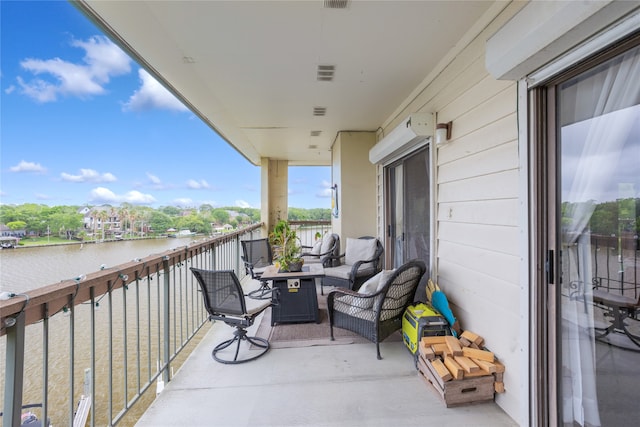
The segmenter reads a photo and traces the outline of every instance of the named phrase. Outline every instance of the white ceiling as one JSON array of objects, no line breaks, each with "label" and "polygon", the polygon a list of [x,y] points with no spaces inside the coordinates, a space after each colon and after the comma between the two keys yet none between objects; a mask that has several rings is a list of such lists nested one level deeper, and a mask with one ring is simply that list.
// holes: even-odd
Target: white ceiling
[{"label": "white ceiling", "polygon": [[[120,1],[86,0],[76,4],[86,13],[115,41],[119,43],[139,62],[175,93],[195,112],[251,162],[258,165],[261,157],[289,160],[291,165],[330,165],[330,147],[338,132],[344,130],[374,131],[383,124],[494,2],[488,1],[348,1],[346,9],[326,9],[323,0],[290,1]],[[335,78],[330,82],[317,80],[317,65],[335,65]],[[313,107],[326,107],[326,116],[319,117],[313,115]],[[311,136],[311,131],[321,131],[320,136]]]}]

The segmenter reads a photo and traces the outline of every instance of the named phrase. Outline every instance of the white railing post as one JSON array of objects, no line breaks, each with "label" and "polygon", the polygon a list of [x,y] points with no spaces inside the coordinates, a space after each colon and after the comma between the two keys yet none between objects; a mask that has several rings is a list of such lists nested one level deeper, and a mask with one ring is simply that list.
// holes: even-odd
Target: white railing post
[{"label": "white railing post", "polygon": [[15,324],[7,328],[6,341],[5,387],[4,398],[3,426],[19,427],[21,423],[24,365],[25,329],[25,313],[21,312],[14,317]]},{"label": "white railing post", "polygon": [[169,272],[170,272],[169,257],[163,257],[164,281],[163,291],[164,295],[164,303],[163,307],[164,315],[164,355],[163,380],[167,383],[171,380],[170,375],[170,361],[171,357],[170,346],[170,301],[170,288],[171,280]]}]

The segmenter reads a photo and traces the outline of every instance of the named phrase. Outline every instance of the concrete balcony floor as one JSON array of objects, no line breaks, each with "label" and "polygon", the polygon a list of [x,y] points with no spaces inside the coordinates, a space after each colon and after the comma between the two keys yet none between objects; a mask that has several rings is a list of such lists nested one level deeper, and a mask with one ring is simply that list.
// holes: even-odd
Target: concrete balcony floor
[{"label": "concrete balcony floor", "polygon": [[[414,366],[412,357],[400,341],[381,343],[382,360],[377,360],[374,343],[272,349],[259,359],[239,365],[226,365],[213,361],[211,351],[216,344],[231,337],[232,328],[222,323],[216,323],[170,382],[136,424],[141,427],[176,426],[400,426],[516,426],[517,424],[493,402],[447,409],[434,389],[420,378]],[[256,331],[259,318],[250,330]]]}]

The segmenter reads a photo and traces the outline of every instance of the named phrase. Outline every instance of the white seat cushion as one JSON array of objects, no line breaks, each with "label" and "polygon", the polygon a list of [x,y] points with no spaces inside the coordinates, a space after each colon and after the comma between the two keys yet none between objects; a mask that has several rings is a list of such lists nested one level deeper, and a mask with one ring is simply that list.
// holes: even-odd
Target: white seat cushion
[{"label": "white seat cushion", "polygon": [[321,248],[323,241],[321,240],[317,240],[319,241],[315,242],[310,252],[313,255],[318,255],[323,252],[321,252]]},{"label": "white seat cushion", "polygon": [[335,277],[347,280],[349,279],[350,274],[352,266],[344,264],[336,267],[324,268],[325,276]]},{"label": "white seat cushion", "polygon": [[261,275],[266,270],[268,266],[263,266],[265,267],[255,267],[252,269],[254,274],[257,275]]},{"label": "white seat cushion", "polygon": [[267,300],[250,298],[245,298],[245,301],[247,314],[251,316],[259,312],[264,309],[272,303],[270,299]]},{"label": "white seat cushion", "polygon": [[[369,307],[367,308],[362,306],[363,299],[359,299],[354,302],[354,298],[350,296],[342,296],[334,299],[334,309],[340,312],[369,321],[373,321],[375,318],[375,312]],[[373,306],[374,297],[370,300],[372,301],[371,306]]]}]

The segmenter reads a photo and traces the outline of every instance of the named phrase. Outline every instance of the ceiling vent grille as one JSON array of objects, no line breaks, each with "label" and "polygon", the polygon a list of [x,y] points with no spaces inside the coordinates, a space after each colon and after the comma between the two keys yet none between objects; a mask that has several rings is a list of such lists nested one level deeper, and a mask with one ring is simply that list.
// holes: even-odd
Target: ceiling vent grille
[{"label": "ceiling vent grille", "polygon": [[332,81],[334,77],[335,71],[335,66],[333,65],[318,65],[317,72],[317,80],[320,81]]},{"label": "ceiling vent grille", "polygon": [[325,116],[326,114],[326,107],[313,107],[313,115],[316,116]]},{"label": "ceiling vent grille", "polygon": [[313,137],[317,137],[321,135],[322,131],[318,130],[314,130],[310,132],[310,136]]},{"label": "ceiling vent grille", "polygon": [[323,7],[327,9],[343,9],[347,8],[348,2],[348,0],[324,0],[324,2]]}]

